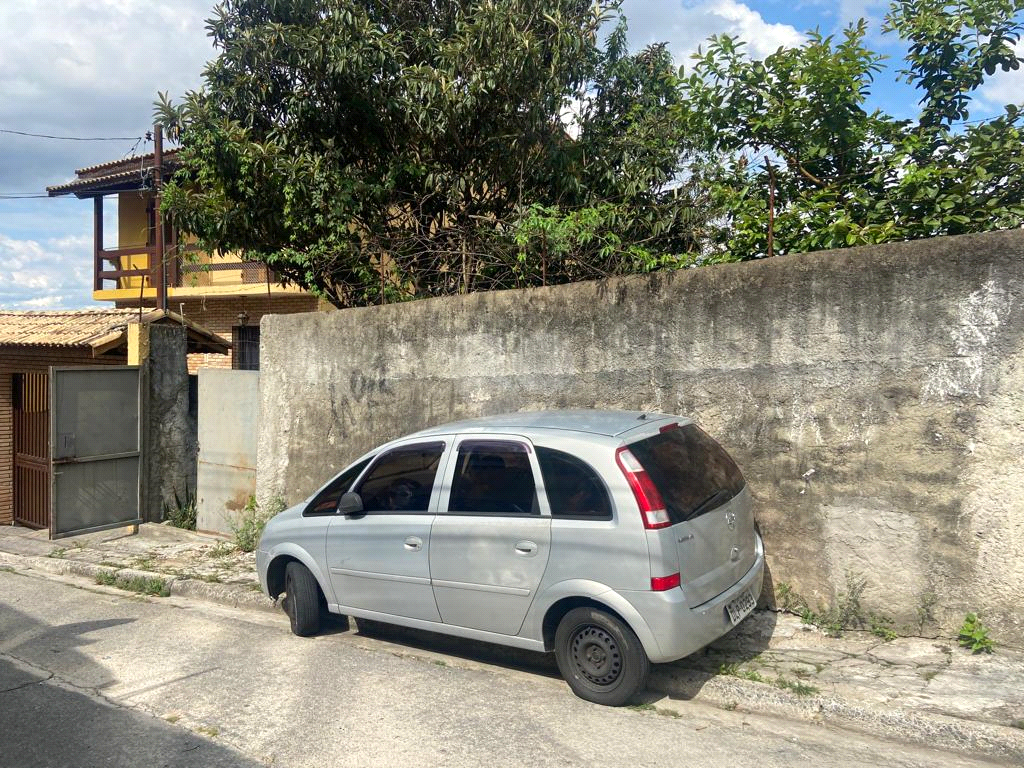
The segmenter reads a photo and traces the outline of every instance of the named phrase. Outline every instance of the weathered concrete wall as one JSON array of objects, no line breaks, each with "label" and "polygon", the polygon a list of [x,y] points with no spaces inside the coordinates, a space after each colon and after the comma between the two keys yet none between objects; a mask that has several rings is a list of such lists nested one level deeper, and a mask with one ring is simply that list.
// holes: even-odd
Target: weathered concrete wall
[{"label": "weathered concrete wall", "polygon": [[740,462],[752,488],[774,583],[786,582],[812,603],[831,604],[857,574],[867,580],[863,606],[893,617],[907,630],[930,610],[945,631],[957,627],[968,610],[980,610],[1002,640],[1019,642],[1024,617],[1024,420],[1024,232],[1007,232],[777,258],[758,262],[542,289],[483,294],[331,313],[264,317],[258,481],[261,497],[277,494],[295,502],[355,456],[386,439],[450,419],[515,410],[571,406],[654,410],[691,415],[721,441]]},{"label": "weathered concrete wall", "polygon": [[195,497],[196,485],[197,424],[195,416],[189,413],[187,350],[187,338],[181,326],[149,325],[149,356],[144,372],[148,418],[144,420],[143,444],[144,470],[142,477],[142,500],[141,519],[150,522],[160,522],[163,517],[163,508]]},{"label": "weathered concrete wall", "polygon": [[197,529],[201,531],[229,534],[250,497],[254,495],[256,478],[258,399],[260,372],[254,371],[205,369],[198,370],[199,422],[199,445],[197,491]]}]

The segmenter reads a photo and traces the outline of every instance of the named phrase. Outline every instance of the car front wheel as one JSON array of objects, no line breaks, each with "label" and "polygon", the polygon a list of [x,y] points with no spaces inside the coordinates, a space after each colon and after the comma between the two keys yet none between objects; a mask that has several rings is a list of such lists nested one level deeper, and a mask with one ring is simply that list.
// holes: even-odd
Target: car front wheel
[{"label": "car front wheel", "polygon": [[285,608],[290,620],[291,630],[296,635],[304,637],[314,635],[319,631],[321,623],[321,610],[318,584],[315,578],[306,567],[298,562],[288,562],[285,573]]},{"label": "car front wheel", "polygon": [[555,638],[555,653],[560,672],[575,694],[586,700],[605,705],[618,706],[625,704],[644,686],[649,672],[650,662],[637,636],[628,625],[609,613],[595,608],[581,607],[569,611],[558,625]]}]

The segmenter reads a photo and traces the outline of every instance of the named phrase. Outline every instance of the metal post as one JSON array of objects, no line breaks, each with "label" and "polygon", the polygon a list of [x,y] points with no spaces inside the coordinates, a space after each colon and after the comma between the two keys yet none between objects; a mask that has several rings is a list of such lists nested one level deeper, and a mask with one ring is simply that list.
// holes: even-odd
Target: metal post
[{"label": "metal post", "polygon": [[103,281],[100,273],[104,270],[103,241],[104,237],[103,226],[103,203],[104,197],[100,195],[94,198],[94,291],[98,291],[103,289]]},{"label": "metal post", "polygon": [[163,215],[161,209],[161,200],[163,168],[163,143],[162,126],[158,124],[154,126],[154,152],[153,179],[155,214],[155,257],[157,261],[157,308],[167,312],[167,289],[166,270],[164,254],[164,238]]}]

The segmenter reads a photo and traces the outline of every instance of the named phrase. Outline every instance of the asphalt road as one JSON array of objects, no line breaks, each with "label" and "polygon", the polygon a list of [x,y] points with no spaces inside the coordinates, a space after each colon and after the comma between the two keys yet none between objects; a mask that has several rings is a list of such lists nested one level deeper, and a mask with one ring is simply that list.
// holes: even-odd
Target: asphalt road
[{"label": "asphalt road", "polygon": [[494,662],[504,658],[500,650],[449,656],[431,636],[371,636],[337,627],[313,639],[292,637],[284,617],[174,599],[144,599],[100,587],[0,571],[0,767],[61,766],[360,766],[517,766],[676,766],[843,766],[980,766],[992,763],[815,725],[710,708],[690,701],[655,701],[652,709],[610,709],[575,699],[544,657],[511,668]]}]

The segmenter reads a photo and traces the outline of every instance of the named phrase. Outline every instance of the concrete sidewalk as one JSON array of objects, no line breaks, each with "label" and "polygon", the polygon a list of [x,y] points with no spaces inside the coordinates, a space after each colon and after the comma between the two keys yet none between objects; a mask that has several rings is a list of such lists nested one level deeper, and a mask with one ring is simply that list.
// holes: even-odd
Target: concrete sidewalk
[{"label": "concrete sidewalk", "polygon": [[[1024,765],[1024,650],[997,646],[995,654],[973,654],[957,645],[955,638],[899,638],[887,642],[866,632],[854,631],[833,638],[787,614],[756,612],[728,635],[697,654],[669,665],[654,665],[645,702],[636,706],[663,714],[685,716],[685,701],[694,700],[731,710],[767,713],[862,731]],[[137,534],[122,530],[49,541],[44,533],[11,526],[0,526],[0,568],[74,576],[110,584],[134,579],[171,595],[214,602],[247,609],[281,611],[259,589],[252,553],[240,553],[225,540],[159,525],[142,525]],[[463,665],[509,656],[528,666],[550,667],[550,658],[466,642],[427,633],[416,633],[413,642],[398,641],[399,653],[432,657],[438,652],[456,654]]]}]

